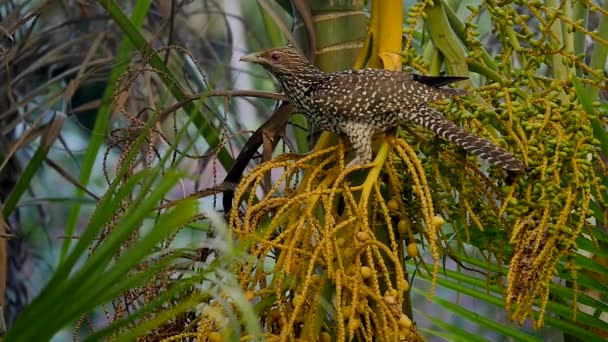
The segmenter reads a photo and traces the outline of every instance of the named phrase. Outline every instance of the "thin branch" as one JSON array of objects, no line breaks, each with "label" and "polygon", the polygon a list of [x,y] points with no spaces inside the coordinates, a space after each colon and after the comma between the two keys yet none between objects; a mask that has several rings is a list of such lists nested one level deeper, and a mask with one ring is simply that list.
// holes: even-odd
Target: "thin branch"
[{"label": "thin branch", "polygon": [[176,111],[187,103],[207,97],[250,97],[265,98],[280,101],[288,101],[287,97],[281,93],[253,90],[215,90],[211,91],[205,91],[188,96],[182,100],[179,101],[163,111],[158,117],[158,121],[162,121],[170,114]]}]

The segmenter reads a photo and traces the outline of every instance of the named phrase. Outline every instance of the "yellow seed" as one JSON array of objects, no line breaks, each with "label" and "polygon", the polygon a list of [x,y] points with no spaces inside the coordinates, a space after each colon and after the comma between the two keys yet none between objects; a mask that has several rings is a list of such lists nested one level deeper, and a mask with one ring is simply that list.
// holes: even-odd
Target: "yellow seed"
[{"label": "yellow seed", "polygon": [[366,232],[360,231],[356,233],[356,236],[359,241],[364,242],[368,240],[369,238],[369,234]]},{"label": "yellow seed", "polygon": [[404,314],[402,314],[399,319],[398,323],[399,327],[405,330],[405,329],[409,329],[411,327],[412,323],[409,317],[408,317]]},{"label": "yellow seed", "polygon": [[322,342],[330,342],[331,340],[331,336],[330,334],[326,332],[322,332],[319,336],[319,341]]},{"label": "yellow seed", "polygon": [[385,291],[385,297],[386,295],[391,296],[397,296],[398,293],[396,289],[390,289]]},{"label": "yellow seed", "polygon": [[398,211],[399,209],[399,205],[397,201],[398,200],[392,199],[387,202],[387,206],[390,211]]},{"label": "yellow seed", "polygon": [[211,332],[208,336],[208,341],[211,342],[219,342],[223,339],[221,339],[221,335],[217,332]]},{"label": "yellow seed", "polygon": [[339,247],[343,247],[345,243],[345,239],[342,237],[340,237],[336,239],[336,243]]},{"label": "yellow seed", "polygon": [[391,305],[396,303],[396,300],[394,296],[386,295],[383,297],[383,301],[387,304]]},{"label": "yellow seed", "polygon": [[248,301],[250,301],[254,299],[255,297],[255,293],[253,291],[249,290],[248,289],[245,293],[245,295]]},{"label": "yellow seed", "polygon": [[372,276],[372,272],[373,273],[371,268],[367,266],[362,266],[360,269],[360,273],[363,279],[368,279]]},{"label": "yellow seed", "polygon": [[408,225],[406,221],[407,220],[401,220],[398,222],[397,229],[400,234],[406,234],[408,231]]},{"label": "yellow seed", "polygon": [[412,242],[407,245],[407,254],[411,257],[417,257],[419,253],[419,251],[417,245],[417,244]]},{"label": "yellow seed", "polygon": [[432,224],[437,227],[442,225],[446,222],[445,221],[441,216],[434,216],[432,219]]}]

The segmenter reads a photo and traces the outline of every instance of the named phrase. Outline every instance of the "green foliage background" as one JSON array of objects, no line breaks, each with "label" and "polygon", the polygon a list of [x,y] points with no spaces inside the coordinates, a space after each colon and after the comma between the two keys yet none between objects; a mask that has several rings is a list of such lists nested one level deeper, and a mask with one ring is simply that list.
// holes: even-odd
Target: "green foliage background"
[{"label": "green foliage background", "polygon": [[[258,109],[254,120],[242,120],[240,95],[228,92],[236,78],[248,76],[254,89],[275,89],[260,69],[242,71],[227,62],[231,54],[240,54],[226,25],[226,8],[211,0],[196,4],[148,1],[79,3],[71,0],[23,1],[0,3],[0,32],[2,93],[0,100],[0,243],[0,290],[8,285],[4,311],[7,341],[47,340],[67,330],[89,341],[107,338],[160,340],[164,338],[237,340],[244,336],[273,339],[259,317],[264,300],[241,288],[234,266],[251,257],[221,220],[220,192],[231,185],[221,183],[248,137],[272,112],[277,95],[267,92],[249,100]],[[605,155],[608,145],[605,129],[606,56],[608,49],[608,3],[581,1],[435,1],[404,2],[404,24],[395,22],[395,11],[376,12],[377,23],[370,16],[378,1],[262,1],[241,3],[247,49],[282,45],[288,38],[326,52],[316,62],[326,70],[355,66],[389,67],[403,63],[407,69],[427,74],[469,75],[476,96],[439,106],[450,119],[513,150],[531,169],[509,185],[503,172],[468,158],[424,130],[400,134],[420,152],[437,211],[447,220],[440,237],[442,264],[433,300],[427,300],[434,273],[422,265],[432,261],[422,233],[416,237],[423,250],[420,258],[407,259],[414,320],[425,339],[457,340],[604,340],[608,330],[605,318],[608,269],[605,224],[606,192]],[[296,115],[275,155],[293,147],[298,153],[308,151],[304,120]],[[304,3],[314,15],[335,15],[316,27],[312,41],[303,16],[293,17]],[[404,176],[403,183],[407,215],[416,219],[419,203]],[[14,311],[24,296],[24,283],[32,294],[18,317]],[[397,35],[402,52],[380,44]],[[42,246],[41,259],[22,257],[22,253]],[[543,322],[543,328],[533,331],[527,318]],[[528,269],[511,259],[514,255],[534,265]],[[368,26],[377,28],[370,46]],[[541,280],[529,270],[546,270]],[[506,300],[522,304],[504,310]],[[520,281],[505,281],[510,270]],[[82,104],[86,92],[93,92],[92,100]],[[362,11],[355,17],[339,15],[351,11]],[[37,284],[23,275],[37,273]],[[343,42],[355,43],[355,48],[340,48]],[[479,305],[493,315],[476,313]],[[507,312],[524,327],[509,321]],[[530,252],[529,245],[543,246]]]}]

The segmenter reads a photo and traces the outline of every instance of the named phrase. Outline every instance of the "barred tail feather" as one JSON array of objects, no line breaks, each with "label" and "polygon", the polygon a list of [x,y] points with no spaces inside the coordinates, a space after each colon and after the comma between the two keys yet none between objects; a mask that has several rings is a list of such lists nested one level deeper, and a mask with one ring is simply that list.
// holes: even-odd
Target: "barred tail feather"
[{"label": "barred tail feather", "polygon": [[438,134],[447,140],[465,149],[466,151],[486,160],[507,170],[514,171],[521,171],[525,169],[525,165],[511,154],[505,150],[497,146],[490,141],[476,136],[468,132],[446,119],[437,111],[429,107],[423,106],[413,116],[412,121]]}]

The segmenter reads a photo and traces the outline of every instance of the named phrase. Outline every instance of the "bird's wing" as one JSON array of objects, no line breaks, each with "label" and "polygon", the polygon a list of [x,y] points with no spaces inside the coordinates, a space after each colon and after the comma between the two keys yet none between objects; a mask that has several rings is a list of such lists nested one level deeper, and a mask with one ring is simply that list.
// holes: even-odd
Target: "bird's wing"
[{"label": "bird's wing", "polygon": [[443,85],[466,79],[465,77],[442,77],[424,76],[403,72],[378,69],[366,69],[364,70],[351,70],[327,75],[324,79],[313,86],[308,91],[314,104],[318,107],[323,107],[325,115],[346,116],[366,116],[392,112],[466,93],[466,91],[439,87]]}]

